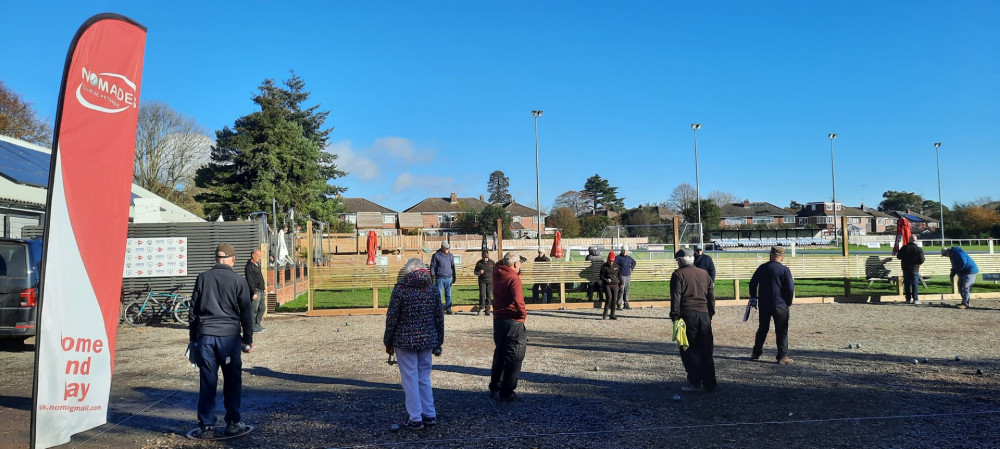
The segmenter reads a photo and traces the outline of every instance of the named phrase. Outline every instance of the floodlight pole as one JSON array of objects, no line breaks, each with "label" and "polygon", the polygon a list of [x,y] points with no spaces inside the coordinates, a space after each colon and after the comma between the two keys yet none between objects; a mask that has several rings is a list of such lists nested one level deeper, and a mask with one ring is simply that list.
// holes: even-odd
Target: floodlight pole
[{"label": "floodlight pole", "polygon": [[699,245],[703,245],[703,238],[704,232],[702,223],[701,210],[700,183],[699,168],[698,154],[697,131],[701,128],[701,124],[696,123],[691,125],[691,129],[693,130],[694,138],[695,159],[696,177],[697,213],[699,228]]},{"label": "floodlight pole", "polygon": [[831,170],[832,176],[833,198],[833,207],[834,229],[834,242],[836,245],[838,238],[838,226],[836,206],[837,201],[836,196],[835,171],[834,150],[834,140],[838,135],[834,133],[830,133],[828,136],[830,140],[831,156]]},{"label": "floodlight pole", "polygon": [[939,199],[940,223],[939,223],[941,239],[941,244],[943,248],[945,238],[944,231],[944,223],[943,206],[941,190],[941,178],[940,171],[939,150],[941,143],[939,142],[934,143],[936,159]]},{"label": "floodlight pole", "polygon": [[532,110],[531,113],[534,119],[535,139],[536,179],[536,208],[537,216],[537,241],[538,249],[541,250],[542,246],[541,242],[542,226],[541,214],[540,195],[539,167],[538,144],[538,128],[537,124],[538,117],[542,116],[544,110]]}]

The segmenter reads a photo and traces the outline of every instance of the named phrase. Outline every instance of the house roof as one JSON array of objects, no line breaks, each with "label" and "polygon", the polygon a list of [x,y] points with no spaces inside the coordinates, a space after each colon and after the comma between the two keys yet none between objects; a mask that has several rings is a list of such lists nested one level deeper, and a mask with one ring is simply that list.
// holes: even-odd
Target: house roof
[{"label": "house roof", "polygon": [[456,198],[454,204],[449,197],[433,197],[425,199],[404,211],[405,212],[433,213],[452,212],[480,211],[490,204],[473,197]]},{"label": "house roof", "polygon": [[368,200],[364,198],[340,198],[341,203],[345,206],[344,213],[373,212],[379,212],[385,214],[397,213],[390,209]]},{"label": "house roof", "polygon": [[936,223],[940,220],[931,217],[913,212],[907,211],[893,211],[891,216],[899,218],[901,217],[913,222],[917,222]]},{"label": "house roof", "polygon": [[770,203],[764,202],[746,202],[742,203],[737,203],[725,204],[720,207],[720,218],[735,217],[775,216],[784,216],[792,214],[787,211]]},{"label": "house roof", "polygon": [[520,204],[515,201],[511,201],[503,205],[503,207],[510,215],[515,216],[536,216],[539,212],[536,210]]},{"label": "house roof", "polygon": [[[824,216],[828,215],[833,216],[834,212],[827,213],[824,207],[819,208],[819,210],[812,210],[811,206],[815,204],[822,205],[826,203],[820,202],[810,203],[804,206],[796,215],[798,217]],[[842,205],[842,209],[835,214],[839,217],[843,216],[852,217],[869,217],[871,215],[859,209],[851,207],[847,207]]]},{"label": "house roof", "polygon": [[356,226],[358,229],[379,228],[383,227],[383,214],[380,212],[357,212],[356,222]]},{"label": "house roof", "polygon": [[868,208],[864,208],[863,210],[870,215],[874,217],[881,218],[898,218],[894,216],[877,210],[878,209]]}]

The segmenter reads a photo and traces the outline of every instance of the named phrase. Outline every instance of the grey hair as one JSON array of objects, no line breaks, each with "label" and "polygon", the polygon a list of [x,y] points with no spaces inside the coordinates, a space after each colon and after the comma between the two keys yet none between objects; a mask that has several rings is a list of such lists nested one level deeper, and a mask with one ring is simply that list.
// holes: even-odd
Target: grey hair
[{"label": "grey hair", "polygon": [[426,270],[426,266],[423,261],[417,258],[410,258],[406,263],[404,267],[404,273],[408,274],[414,271],[424,269],[422,270]]},{"label": "grey hair", "polygon": [[676,261],[682,266],[689,266],[694,264],[694,256],[688,256],[684,257],[680,257],[676,258]]},{"label": "grey hair", "polygon": [[440,248],[445,249],[450,249],[450,245],[449,242],[445,241],[442,241],[440,247]]},{"label": "grey hair", "polygon": [[512,267],[517,263],[520,262],[520,256],[513,252],[509,252],[504,255],[503,261],[502,261],[504,265]]}]

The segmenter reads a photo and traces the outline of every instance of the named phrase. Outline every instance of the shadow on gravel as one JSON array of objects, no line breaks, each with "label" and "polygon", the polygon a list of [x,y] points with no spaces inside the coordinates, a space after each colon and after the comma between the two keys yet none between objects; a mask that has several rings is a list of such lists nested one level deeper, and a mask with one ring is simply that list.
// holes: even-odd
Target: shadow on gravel
[{"label": "shadow on gravel", "polygon": [[299,383],[314,384],[344,385],[371,388],[384,388],[398,386],[397,384],[392,384],[366,381],[354,379],[347,379],[280,372],[264,367],[254,367],[243,372],[258,376],[271,377]]},{"label": "shadow on gravel", "polygon": [[0,396],[0,407],[27,411],[32,409],[32,397],[8,396]]}]

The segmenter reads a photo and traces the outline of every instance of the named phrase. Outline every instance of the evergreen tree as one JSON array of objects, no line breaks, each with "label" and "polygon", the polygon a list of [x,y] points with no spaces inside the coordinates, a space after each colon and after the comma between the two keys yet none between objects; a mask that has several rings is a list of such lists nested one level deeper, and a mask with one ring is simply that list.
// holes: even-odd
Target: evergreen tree
[{"label": "evergreen tree", "polygon": [[513,237],[513,232],[509,229],[512,224],[512,218],[502,206],[492,204],[487,206],[481,212],[471,211],[463,212],[456,220],[455,225],[462,234],[473,234],[491,236],[496,232],[496,223],[498,219],[502,220],[503,234],[503,238],[507,239]]},{"label": "evergreen tree", "polygon": [[487,191],[488,189],[489,197],[488,202],[492,204],[505,204],[512,201],[512,197],[509,193],[509,179],[501,170],[495,170],[489,177]]},{"label": "evergreen tree", "polygon": [[211,162],[197,171],[196,185],[209,190],[197,198],[204,203],[207,216],[244,216],[257,211],[270,210],[273,197],[281,208],[294,208],[297,217],[310,217],[332,223],[340,206],[334,195],[347,190],[327,182],[345,175],[335,164],[336,155],[325,151],[327,140],[332,128],[322,129],[329,112],[317,112],[319,104],[303,109],[302,104],[308,99],[309,93],[304,91],[304,82],[294,74],[279,87],[270,79],[263,82],[253,100],[261,110],[236,119],[231,130],[228,126],[216,132],[216,144],[212,147]]},{"label": "evergreen tree", "polygon": [[617,191],[618,187],[611,187],[608,180],[602,178],[597,174],[587,179],[584,190],[593,201],[593,212],[595,215],[599,204],[603,206],[605,210],[612,211],[624,209],[624,198],[617,198]]}]

